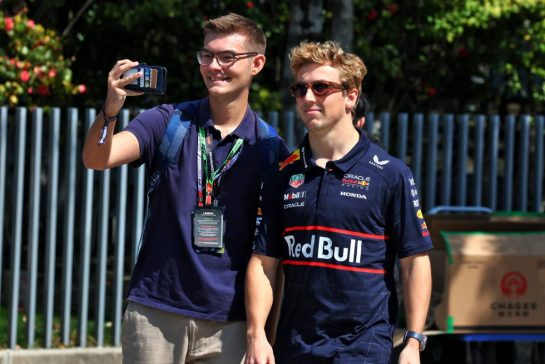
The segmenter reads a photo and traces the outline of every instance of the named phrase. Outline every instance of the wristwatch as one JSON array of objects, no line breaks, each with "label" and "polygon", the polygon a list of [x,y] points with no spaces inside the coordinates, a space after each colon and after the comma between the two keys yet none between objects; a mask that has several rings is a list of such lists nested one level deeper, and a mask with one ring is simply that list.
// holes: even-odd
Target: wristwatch
[{"label": "wristwatch", "polygon": [[422,351],[425,349],[428,337],[420,333],[413,331],[409,331],[407,330],[404,335],[403,339],[403,343],[405,344],[408,338],[412,338],[416,339],[419,343],[419,350]]}]

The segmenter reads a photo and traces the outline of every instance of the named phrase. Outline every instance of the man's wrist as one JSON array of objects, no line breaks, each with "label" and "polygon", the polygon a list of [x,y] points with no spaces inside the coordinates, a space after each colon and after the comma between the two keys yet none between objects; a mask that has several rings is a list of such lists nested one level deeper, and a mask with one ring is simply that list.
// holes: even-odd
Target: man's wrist
[{"label": "man's wrist", "polygon": [[427,337],[421,333],[413,331],[407,330],[404,335],[403,340],[405,346],[409,346],[417,348],[419,351],[423,351],[425,349],[427,342]]},{"label": "man's wrist", "polygon": [[117,120],[118,116],[118,113],[112,115],[107,113],[105,105],[103,105],[101,109],[102,116],[104,120],[107,124],[115,120]]},{"label": "man's wrist", "polygon": [[118,115],[117,114],[112,116],[108,115],[105,110],[105,104],[103,104],[101,108],[101,114],[104,121],[104,124],[101,130],[100,137],[98,143],[100,145],[106,144],[105,143],[107,137],[109,124],[114,121],[117,120]]},{"label": "man's wrist", "polygon": [[410,347],[415,349],[419,351],[420,351],[420,342],[417,340],[413,338],[407,338],[405,342],[405,347]]}]

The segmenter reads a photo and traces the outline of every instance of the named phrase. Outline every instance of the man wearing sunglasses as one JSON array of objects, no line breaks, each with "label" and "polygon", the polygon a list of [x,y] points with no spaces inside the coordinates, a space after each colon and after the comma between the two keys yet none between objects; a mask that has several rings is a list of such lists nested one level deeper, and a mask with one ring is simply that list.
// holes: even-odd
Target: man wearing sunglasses
[{"label": "man wearing sunglasses", "polygon": [[[156,160],[174,116],[181,109],[180,120],[189,120],[183,138],[174,160],[160,176],[158,184],[149,195],[149,209],[141,247],[128,292],[128,304],[123,321],[122,346],[124,363],[241,363],[245,352],[246,332],[244,301],[244,277],[254,238],[261,175],[264,170],[289,154],[285,143],[249,108],[248,99],[252,79],[264,68],[266,37],[254,21],[236,14],[230,14],[206,22],[204,28],[204,46],[195,56],[209,96],[203,99],[177,105],[164,104],[143,112],[130,122],[124,130],[114,135],[115,117],[122,108],[126,97],[142,94],[124,87],[142,75],[140,71],[123,79],[122,74],[139,63],[128,60],[120,60],[109,73],[107,97],[101,112],[88,134],[83,152],[83,159],[86,167],[100,170],[128,163],[138,166],[145,163],[149,171],[156,171],[163,160]],[[107,127],[107,133],[102,138],[102,129]]]},{"label": "man wearing sunglasses", "polygon": [[[406,165],[371,142],[364,133],[353,125],[353,114],[367,69],[359,56],[344,52],[338,44],[330,41],[322,43],[304,42],[291,51],[290,58],[295,81],[290,87],[298,113],[308,132],[301,144],[266,180],[262,189],[263,217],[247,272],[246,301],[248,328],[246,363],[317,364],[365,363],[390,364],[394,329],[397,316],[397,301],[393,271],[398,257],[400,262],[407,330],[399,362],[405,364],[419,363],[419,351],[424,349],[426,340],[422,333],[428,309],[431,287],[431,273],[428,253],[432,245],[419,205],[418,194],[412,174]],[[281,263],[284,271],[284,294],[274,348],[267,342],[264,327],[273,299],[277,266]]]}]

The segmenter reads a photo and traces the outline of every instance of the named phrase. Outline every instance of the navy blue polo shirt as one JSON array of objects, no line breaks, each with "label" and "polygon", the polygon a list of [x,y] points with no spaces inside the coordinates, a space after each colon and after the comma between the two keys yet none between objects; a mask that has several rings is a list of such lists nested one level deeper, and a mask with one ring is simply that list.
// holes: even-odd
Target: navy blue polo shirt
[{"label": "navy blue polo shirt", "polygon": [[[223,321],[244,319],[244,286],[245,274],[254,236],[261,174],[264,167],[260,158],[257,118],[249,106],[240,125],[229,135],[222,139],[220,132],[213,127],[208,99],[202,100],[183,141],[178,162],[171,165],[150,197],[149,204],[150,215],[144,230],[141,249],[131,280],[128,296],[130,301],[167,311],[198,318]],[[221,254],[214,252],[203,252],[194,247],[192,237],[192,213],[197,203],[197,154],[199,126],[206,128],[207,134],[212,136],[215,165],[219,166],[225,159],[235,141],[239,138],[243,139],[242,153],[221,179],[218,203],[223,210],[225,223],[224,236],[225,251]],[[134,165],[138,166],[144,163],[153,170],[155,154],[176,105],[165,104],[143,112],[128,124],[125,130],[134,134],[139,141],[141,157]],[[278,136],[275,147],[280,148],[280,159],[288,155],[285,145]]]},{"label": "navy blue polo shirt", "polygon": [[285,274],[285,291],[275,348],[276,361],[280,363],[389,363],[397,311],[397,300],[393,273],[396,256],[402,258],[430,250],[433,246],[420,209],[417,190],[410,169],[401,161],[391,156],[360,133],[359,142],[340,160],[328,162],[325,169],[316,165],[311,154],[307,136],[301,145],[281,165],[278,171],[268,178],[263,188],[263,219],[254,249],[257,254],[281,258]]}]

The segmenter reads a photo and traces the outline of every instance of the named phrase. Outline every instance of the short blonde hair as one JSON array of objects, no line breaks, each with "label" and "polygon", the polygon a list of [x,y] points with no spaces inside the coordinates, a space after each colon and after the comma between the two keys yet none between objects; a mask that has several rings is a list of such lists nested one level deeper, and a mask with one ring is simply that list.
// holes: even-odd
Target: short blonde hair
[{"label": "short blonde hair", "polygon": [[220,34],[224,35],[239,34],[246,36],[247,40],[246,46],[248,51],[254,51],[265,55],[266,45],[266,37],[262,29],[257,24],[257,23],[250,19],[235,13],[229,13],[229,14],[207,21],[204,26],[204,32],[205,36],[211,34]]},{"label": "short blonde hair", "polygon": [[344,86],[350,88],[355,88],[361,91],[361,85],[365,76],[367,73],[367,69],[362,59],[353,53],[346,53],[338,43],[333,41],[326,41],[322,43],[318,42],[313,42],[303,41],[298,46],[293,48],[290,53],[290,66],[295,78],[301,67],[306,64],[310,63],[314,63],[322,65],[329,65],[339,70],[341,81]]}]

